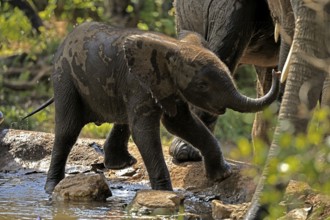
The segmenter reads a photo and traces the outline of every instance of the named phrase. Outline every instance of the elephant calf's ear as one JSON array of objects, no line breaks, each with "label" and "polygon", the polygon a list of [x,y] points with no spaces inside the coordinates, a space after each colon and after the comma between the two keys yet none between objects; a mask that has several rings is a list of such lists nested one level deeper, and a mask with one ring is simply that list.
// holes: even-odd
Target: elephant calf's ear
[{"label": "elephant calf's ear", "polygon": [[[125,57],[130,73],[135,76],[142,86],[149,92],[159,105],[163,108],[165,112],[172,112],[171,114],[176,112],[166,98],[176,93],[177,89],[176,85],[174,83],[175,80],[172,71],[173,64],[176,56],[176,40],[165,36],[149,33],[144,33],[146,34],[134,35],[127,37],[124,43],[124,49]],[[162,103],[166,100],[166,104],[162,105]]]},{"label": "elephant calf's ear", "polygon": [[181,42],[185,43],[192,44],[203,47],[208,48],[208,44],[206,40],[199,34],[195,32],[184,30],[183,30],[178,34],[178,38],[179,38]]}]

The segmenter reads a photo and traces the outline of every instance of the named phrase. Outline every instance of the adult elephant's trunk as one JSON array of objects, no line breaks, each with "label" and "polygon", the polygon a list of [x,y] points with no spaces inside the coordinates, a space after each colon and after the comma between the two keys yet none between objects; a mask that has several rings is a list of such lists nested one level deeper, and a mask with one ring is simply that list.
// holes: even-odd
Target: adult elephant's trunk
[{"label": "adult elephant's trunk", "polygon": [[271,89],[269,91],[265,96],[258,98],[254,99],[243,95],[236,89],[233,89],[231,95],[230,94],[231,99],[229,100],[228,107],[229,108],[239,112],[257,112],[262,110],[276,100],[278,95],[279,89],[279,82],[278,77],[277,77],[275,72],[273,70],[273,77]]}]

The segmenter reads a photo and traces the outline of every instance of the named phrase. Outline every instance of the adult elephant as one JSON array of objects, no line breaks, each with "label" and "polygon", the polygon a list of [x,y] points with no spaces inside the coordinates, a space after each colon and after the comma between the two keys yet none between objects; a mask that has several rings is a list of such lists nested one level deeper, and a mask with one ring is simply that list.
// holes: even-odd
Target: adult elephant
[{"label": "adult elephant", "polygon": [[330,0],[318,0],[314,1],[304,0],[268,0],[269,5],[275,22],[281,26],[281,38],[291,48],[286,67],[284,72],[288,72],[285,89],[279,114],[278,122],[264,170],[257,187],[256,192],[252,200],[250,208],[247,213],[245,219],[260,219],[255,215],[260,206],[259,202],[263,189],[269,189],[269,184],[265,185],[269,172],[269,168],[273,160],[281,152],[280,137],[282,134],[287,132],[293,135],[306,134],[307,128],[313,111],[319,100],[322,106],[330,107],[330,70],[329,66],[330,52],[330,34],[329,30],[330,24]]},{"label": "adult elephant", "polygon": [[[264,73],[278,64],[278,59],[279,43],[274,42],[274,26],[266,0],[261,1],[241,0],[235,0],[231,1],[223,0],[207,0],[203,1],[197,0],[175,0],[174,5],[176,12],[176,19],[177,31],[180,38],[180,33],[186,30],[197,32],[204,37],[207,42],[206,46],[216,54],[228,67],[232,73],[240,63],[253,64],[259,67],[260,73]],[[177,138],[173,142],[170,148],[171,154],[178,162],[202,160],[199,152],[188,144]],[[205,112],[196,109],[195,112],[212,132],[218,116]],[[270,89],[271,81],[271,74],[259,74],[258,77],[262,85],[259,96],[261,96]],[[256,120],[254,124],[254,132],[255,136],[259,136],[267,142],[270,142],[265,134],[265,130],[266,123]]]}]

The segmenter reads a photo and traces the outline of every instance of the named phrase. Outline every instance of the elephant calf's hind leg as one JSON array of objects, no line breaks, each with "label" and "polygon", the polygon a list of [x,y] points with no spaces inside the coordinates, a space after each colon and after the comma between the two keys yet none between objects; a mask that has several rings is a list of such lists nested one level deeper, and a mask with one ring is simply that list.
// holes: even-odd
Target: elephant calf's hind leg
[{"label": "elephant calf's hind leg", "polygon": [[[201,161],[202,157],[199,150],[195,148],[181,139],[177,137],[172,141],[169,151],[170,155],[172,156],[175,161],[180,163],[190,161]],[[211,114],[190,106],[190,109],[198,116],[211,132],[213,132],[215,127],[215,126],[218,116]]]},{"label": "elephant calf's hind leg", "polygon": [[114,124],[114,125],[104,145],[104,150],[105,154],[104,163],[105,167],[111,169],[121,169],[134,165],[137,161],[133,156],[129,154],[127,147],[128,147],[128,142],[130,134],[129,127],[127,124]]},{"label": "elephant calf's hind leg", "polygon": [[[84,125],[73,117],[72,118],[69,123],[68,120],[62,120],[60,123],[56,124],[55,135],[55,139],[53,148],[52,153],[50,166],[48,171],[47,178],[45,186],[45,191],[50,194],[52,193],[55,187],[65,176],[65,167],[68,156],[73,146],[76,141],[81,130]],[[68,126],[72,124],[74,126]],[[70,117],[66,118],[69,119]]]}]

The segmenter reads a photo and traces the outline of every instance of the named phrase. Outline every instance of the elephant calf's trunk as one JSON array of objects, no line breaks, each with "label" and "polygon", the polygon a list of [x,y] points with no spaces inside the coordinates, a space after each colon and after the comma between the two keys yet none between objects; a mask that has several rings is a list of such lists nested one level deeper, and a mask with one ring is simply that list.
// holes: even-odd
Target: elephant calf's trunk
[{"label": "elephant calf's trunk", "polygon": [[277,76],[275,71],[273,69],[272,75],[273,81],[272,79],[272,84],[271,88],[268,93],[264,96],[256,99],[250,98],[244,95],[243,95],[236,90],[233,92],[235,93],[231,103],[230,102],[229,108],[230,108],[236,111],[244,113],[245,112],[257,112],[262,110],[266,107],[270,105],[271,103],[277,99],[279,91],[279,86],[280,88],[279,81],[278,76]]}]

